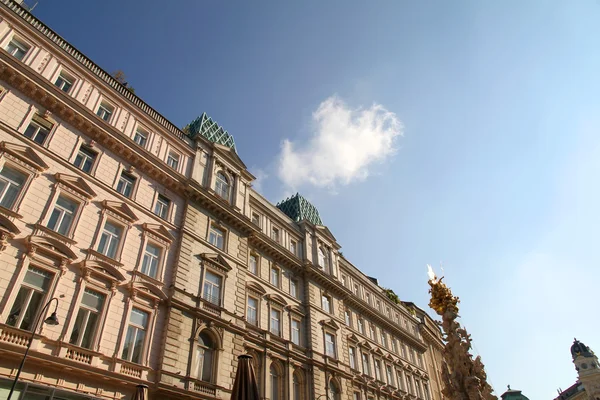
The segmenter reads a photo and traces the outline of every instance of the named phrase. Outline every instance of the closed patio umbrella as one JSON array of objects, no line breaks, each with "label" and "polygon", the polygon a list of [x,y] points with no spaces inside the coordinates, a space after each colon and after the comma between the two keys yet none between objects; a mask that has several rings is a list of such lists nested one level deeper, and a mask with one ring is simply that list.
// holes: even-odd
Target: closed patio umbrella
[{"label": "closed patio umbrella", "polygon": [[231,400],[259,400],[258,386],[254,370],[251,361],[252,357],[248,355],[242,355],[238,357],[238,366],[231,396]]},{"label": "closed patio umbrella", "polygon": [[148,386],[143,384],[139,384],[141,385],[137,385],[135,394],[134,395],[133,400],[148,400]]}]

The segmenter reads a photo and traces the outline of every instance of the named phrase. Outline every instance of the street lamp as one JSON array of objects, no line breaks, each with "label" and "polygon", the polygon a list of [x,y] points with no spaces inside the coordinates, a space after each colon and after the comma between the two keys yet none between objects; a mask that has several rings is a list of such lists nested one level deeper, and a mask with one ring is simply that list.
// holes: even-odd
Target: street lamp
[{"label": "street lamp", "polygon": [[42,309],[35,322],[32,331],[31,336],[15,378],[8,396],[6,400],[11,400],[12,395],[18,381],[21,372],[24,366],[25,361],[27,356],[40,320],[44,314],[45,311],[50,305],[53,301],[56,301],[55,309],[49,317],[44,320],[44,324],[45,323],[52,326],[58,325],[59,323],[56,312],[58,304],[58,298],[51,298],[45,305]]}]

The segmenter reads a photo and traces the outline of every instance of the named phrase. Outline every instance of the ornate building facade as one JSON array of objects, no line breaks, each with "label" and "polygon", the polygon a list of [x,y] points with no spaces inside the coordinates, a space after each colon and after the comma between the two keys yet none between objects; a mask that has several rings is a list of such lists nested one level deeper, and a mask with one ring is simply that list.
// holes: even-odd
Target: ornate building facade
[{"label": "ornate building facade", "polygon": [[[324,399],[355,400],[405,399],[442,400],[439,373],[442,343],[440,329],[426,313],[410,302],[402,302],[344,258],[333,233],[324,225],[315,207],[298,194],[274,206],[251,187],[254,178],[236,152],[233,137],[204,114],[180,130],[14,1],[0,0],[0,321],[0,399],[8,391],[31,332],[36,331],[18,389],[23,398],[72,399],[129,399],[140,382],[149,385],[151,399],[226,399],[233,385],[238,354],[251,354],[259,379],[261,397],[274,400]],[[56,308],[59,326],[36,325]]]},{"label": "ornate building facade", "polygon": [[575,368],[578,374],[578,378],[577,382],[567,389],[563,391],[559,390],[559,396],[554,400],[596,400],[600,399],[600,364],[597,357],[591,349],[581,342],[575,339],[571,349],[571,354]]}]

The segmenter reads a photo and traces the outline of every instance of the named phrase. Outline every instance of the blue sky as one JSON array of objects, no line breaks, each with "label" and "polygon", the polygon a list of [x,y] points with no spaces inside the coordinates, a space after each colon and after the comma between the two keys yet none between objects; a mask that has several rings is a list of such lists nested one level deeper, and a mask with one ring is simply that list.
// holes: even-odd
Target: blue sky
[{"label": "blue sky", "polygon": [[41,0],[34,13],[109,72],[122,68],[138,95],[180,127],[205,111],[235,136],[239,154],[260,180],[263,193],[274,203],[296,190],[309,197],[354,264],[396,291],[403,298],[427,308],[426,263],[443,266],[447,281],[462,300],[461,315],[499,396],[509,383],[533,399],[555,397],[557,387],[568,388],[577,377],[568,351],[574,336],[600,352],[597,311],[599,199],[600,153],[600,51],[600,1],[508,1],[252,2],[238,3],[186,1],[135,1],[115,3]]}]

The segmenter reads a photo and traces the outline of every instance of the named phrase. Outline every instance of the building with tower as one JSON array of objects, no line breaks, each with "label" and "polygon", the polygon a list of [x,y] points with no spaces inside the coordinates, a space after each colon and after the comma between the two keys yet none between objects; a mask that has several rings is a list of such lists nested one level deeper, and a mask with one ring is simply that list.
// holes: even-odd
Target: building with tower
[{"label": "building with tower", "polygon": [[[252,354],[263,400],[378,400],[405,399],[442,400],[440,374],[442,333],[426,312],[383,288],[343,256],[340,245],[313,205],[299,193],[274,206],[252,187],[254,177],[239,156],[232,135],[204,113],[181,130],[13,0],[0,0],[0,399],[7,394],[32,332],[31,349],[16,391],[20,399],[41,398],[52,400],[131,399],[137,384],[149,385],[150,399],[227,399],[231,393],[239,354]],[[38,323],[55,310],[60,324],[52,326]]]},{"label": "building with tower", "polygon": [[578,378],[577,382],[567,389],[563,391],[559,389],[559,396],[554,400],[577,400],[581,399],[600,400],[600,365],[597,357],[591,349],[581,342],[575,339],[571,347],[571,354],[575,368],[578,374]]}]

